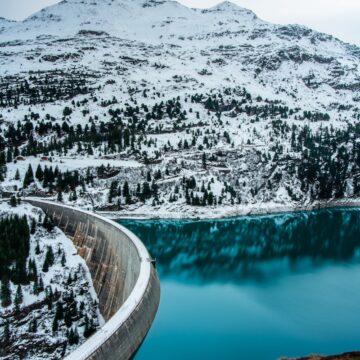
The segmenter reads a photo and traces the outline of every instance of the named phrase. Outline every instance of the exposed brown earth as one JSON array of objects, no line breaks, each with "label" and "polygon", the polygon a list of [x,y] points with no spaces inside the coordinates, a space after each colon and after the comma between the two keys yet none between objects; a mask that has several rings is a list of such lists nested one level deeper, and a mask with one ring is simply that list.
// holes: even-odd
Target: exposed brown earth
[{"label": "exposed brown earth", "polygon": [[279,360],[360,360],[360,352],[349,352],[339,355],[326,356],[320,355],[311,355],[307,357],[304,357],[295,359],[283,358]]}]

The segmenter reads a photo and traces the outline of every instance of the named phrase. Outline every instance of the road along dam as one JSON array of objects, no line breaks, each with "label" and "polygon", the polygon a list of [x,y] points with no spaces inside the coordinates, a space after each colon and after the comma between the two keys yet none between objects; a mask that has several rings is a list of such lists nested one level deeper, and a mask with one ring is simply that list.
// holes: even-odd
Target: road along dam
[{"label": "road along dam", "polygon": [[94,287],[99,299],[100,310],[107,323],[76,350],[65,358],[68,360],[115,360],[130,359],[137,351],[144,339],[155,317],[160,299],[160,285],[158,276],[149,254],[142,242],[131,232],[122,226],[97,214],[46,201],[35,199],[25,199],[31,204],[40,208],[51,217],[57,226],[59,226],[72,241],[77,248],[79,253],[85,260],[92,276]]}]

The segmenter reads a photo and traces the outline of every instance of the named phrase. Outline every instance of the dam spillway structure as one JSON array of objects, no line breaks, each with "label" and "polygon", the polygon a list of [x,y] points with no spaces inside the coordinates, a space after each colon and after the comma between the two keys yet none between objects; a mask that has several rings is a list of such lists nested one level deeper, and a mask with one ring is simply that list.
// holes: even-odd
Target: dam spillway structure
[{"label": "dam spillway structure", "polygon": [[106,322],[99,330],[73,352],[68,355],[64,360],[126,360],[132,358],[141,345],[151,326],[156,314],[160,299],[160,284],[156,269],[147,250],[139,238],[126,228],[97,214],[56,203],[37,199],[27,198],[25,201],[43,210],[66,235],[72,240],[80,255],[84,258],[92,276],[93,284],[99,300],[99,308]]}]

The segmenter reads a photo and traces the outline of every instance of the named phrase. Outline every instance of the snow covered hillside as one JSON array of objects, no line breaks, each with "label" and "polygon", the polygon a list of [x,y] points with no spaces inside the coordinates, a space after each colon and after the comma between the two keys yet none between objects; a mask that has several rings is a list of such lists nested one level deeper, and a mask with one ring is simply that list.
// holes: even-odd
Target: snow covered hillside
[{"label": "snow covered hillside", "polygon": [[186,214],[221,214],[254,207],[301,206],[324,200],[358,198],[360,189],[360,110],[360,48],[299,25],[279,26],[262,21],[251,11],[226,2],[206,10],[190,9],[174,1],[140,0],[65,0],[36,14],[21,22],[0,21],[0,105],[2,189],[6,195],[16,192],[41,195],[86,207],[95,206],[99,209],[118,210],[126,214],[147,214],[163,216]]},{"label": "snow covered hillside", "polygon": [[11,201],[12,206],[4,202],[0,204],[1,291],[0,322],[1,344],[0,359],[60,359],[73,350],[96,330],[104,322],[98,310],[97,297],[92,285],[92,281],[84,260],[79,256],[71,241],[57,228],[53,226],[51,220],[45,216],[42,211],[27,204],[16,205],[16,200]]}]

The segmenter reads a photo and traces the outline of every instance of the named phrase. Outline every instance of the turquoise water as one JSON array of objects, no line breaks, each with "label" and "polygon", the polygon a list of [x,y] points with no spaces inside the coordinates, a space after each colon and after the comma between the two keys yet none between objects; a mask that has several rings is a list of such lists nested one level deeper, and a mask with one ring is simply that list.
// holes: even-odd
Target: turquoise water
[{"label": "turquoise water", "polygon": [[153,257],[157,259],[157,267],[161,280],[161,301],[156,320],[135,359],[221,359],[270,360],[285,356],[293,357],[314,353],[331,354],[360,349],[360,210],[343,210],[339,209],[314,212],[205,221],[164,220],[144,221],[125,220],[119,221],[142,239]]}]

